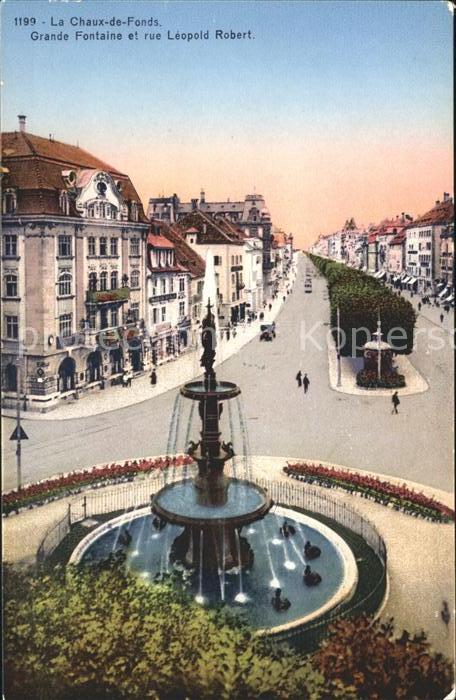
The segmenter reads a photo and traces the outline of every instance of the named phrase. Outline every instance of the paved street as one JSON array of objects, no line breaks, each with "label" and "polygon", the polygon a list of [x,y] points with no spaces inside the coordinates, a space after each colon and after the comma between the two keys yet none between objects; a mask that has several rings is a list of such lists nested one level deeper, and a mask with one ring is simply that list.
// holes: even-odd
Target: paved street
[{"label": "paved street", "polygon": [[[334,392],[329,386],[327,354],[325,336],[329,314],[326,285],[322,278],[313,279],[313,294],[304,294],[304,263],[302,259],[294,288],[277,320],[277,339],[270,343],[254,340],[218,368],[218,378],[236,381],[240,385],[252,454],[301,457],[332,462],[385,474],[399,476],[447,490],[452,490],[453,351],[448,341],[441,350],[428,349],[423,335],[435,325],[421,315],[417,322],[423,337],[411,359],[430,387],[427,392],[402,398],[398,415],[391,415],[390,397],[351,396]],[[23,477],[26,482],[73,469],[136,456],[164,453],[173,447],[182,451],[187,437],[198,439],[197,416],[195,411],[192,428],[188,430],[190,403],[182,399],[181,417],[176,428],[177,437],[168,442],[168,430],[177,391],[171,391],[148,401],[101,415],[69,421],[23,421],[30,440],[23,444]],[[228,437],[230,426],[234,427],[236,452],[242,452],[243,448],[235,406],[229,411],[226,405],[222,420],[223,437]],[[5,446],[4,489],[15,486],[14,444],[8,442]],[[297,387],[295,376],[299,368],[310,376],[310,388],[307,395]],[[321,349],[309,342],[302,348],[303,323],[308,330],[317,323],[313,337]],[[14,426],[14,420],[5,419],[4,435],[9,436]]]}]

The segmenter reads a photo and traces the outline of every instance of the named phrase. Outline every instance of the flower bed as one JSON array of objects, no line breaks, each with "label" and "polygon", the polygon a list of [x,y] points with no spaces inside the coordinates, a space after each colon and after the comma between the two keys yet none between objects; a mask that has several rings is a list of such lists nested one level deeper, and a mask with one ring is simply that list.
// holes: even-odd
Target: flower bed
[{"label": "flower bed", "polygon": [[170,467],[179,467],[193,463],[192,457],[185,455],[177,455],[172,457],[163,457],[133,460],[107,465],[96,466],[80,471],[75,471],[27,485],[18,490],[16,489],[3,494],[3,514],[7,515],[14,511],[19,513],[19,509],[43,504],[49,501],[68,496],[80,492],[83,488],[110,485],[133,479],[140,474],[146,474],[153,471],[166,469]]},{"label": "flower bed", "polygon": [[287,463],[283,470],[290,477],[329,488],[341,488],[352,493],[356,493],[364,497],[414,516],[440,522],[448,522],[455,519],[454,511],[447,506],[419,492],[414,491],[404,484],[400,485],[381,480],[377,477],[365,474],[359,474],[338,468],[311,463]]},{"label": "flower bed", "polygon": [[357,373],[356,380],[358,386],[369,389],[372,388],[402,388],[406,386],[405,378],[404,375],[394,372],[381,375],[380,380],[378,378],[377,372],[364,369]]}]

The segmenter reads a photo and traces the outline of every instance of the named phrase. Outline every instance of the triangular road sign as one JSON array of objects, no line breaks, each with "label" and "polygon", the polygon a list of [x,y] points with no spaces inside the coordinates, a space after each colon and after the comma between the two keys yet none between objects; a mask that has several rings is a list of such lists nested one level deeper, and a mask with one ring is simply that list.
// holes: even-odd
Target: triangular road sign
[{"label": "triangular road sign", "polygon": [[10,438],[10,440],[16,440],[20,439],[21,440],[25,440],[29,438],[23,429],[21,425],[20,430],[20,434],[18,438],[18,427],[16,426]]}]

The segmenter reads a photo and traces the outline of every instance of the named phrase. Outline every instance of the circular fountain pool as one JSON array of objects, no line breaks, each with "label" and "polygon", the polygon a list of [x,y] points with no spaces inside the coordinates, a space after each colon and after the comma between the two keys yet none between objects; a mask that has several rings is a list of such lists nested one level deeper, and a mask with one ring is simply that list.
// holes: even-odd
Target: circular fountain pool
[{"label": "circular fountain pool", "polygon": [[[281,507],[276,507],[262,519],[242,529],[242,536],[247,537],[254,553],[254,562],[252,568],[224,571],[221,565],[218,574],[209,574],[197,568],[191,571],[188,581],[190,591],[198,602],[209,605],[223,602],[235,608],[242,609],[249,623],[260,630],[282,629],[298,626],[317,618],[352,595],[358,579],[356,562],[350,549],[343,539],[322,523],[303,514]],[[102,560],[119,549],[125,549],[127,568],[151,583],[157,575],[171,572],[170,553],[172,543],[183,530],[181,526],[168,523],[160,532],[154,528],[152,515],[147,507],[131,514],[126,514],[104,524],[88,535],[73,552],[70,562],[88,564]],[[303,573],[306,563],[322,576],[321,583],[313,588],[303,584]],[[290,599],[291,607],[278,613],[270,603],[276,588],[281,588],[283,597]],[[307,540],[321,549],[321,556],[308,563],[304,556],[304,545]],[[284,520],[295,528],[295,534],[286,538],[279,532]],[[127,527],[132,539],[127,548],[123,543],[123,534]]]}]

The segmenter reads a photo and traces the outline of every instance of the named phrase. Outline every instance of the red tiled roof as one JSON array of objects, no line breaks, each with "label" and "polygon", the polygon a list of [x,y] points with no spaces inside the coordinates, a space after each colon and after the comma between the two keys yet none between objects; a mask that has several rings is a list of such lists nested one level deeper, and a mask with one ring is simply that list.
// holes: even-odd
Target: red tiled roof
[{"label": "red tiled roof", "polygon": [[147,237],[147,244],[153,247],[160,248],[174,249],[175,247],[173,242],[169,240],[163,235],[158,235],[153,233],[149,233]]},{"label": "red tiled roof", "polygon": [[371,232],[373,233],[369,233],[368,238],[368,243],[374,243],[377,239],[377,232]]},{"label": "red tiled roof", "polygon": [[401,245],[405,242],[406,238],[406,233],[405,231],[401,231],[391,240],[389,244],[390,246],[395,245]]},{"label": "red tiled roof", "polygon": [[240,231],[230,225],[221,218],[213,218],[198,210],[189,213],[173,225],[173,229],[182,236],[191,228],[196,229],[198,243],[243,245],[244,238]]},{"label": "red tiled roof", "polygon": [[[140,222],[147,222],[140,198],[128,176],[79,147],[48,139],[24,132],[7,132],[2,134],[2,161],[10,172],[3,177],[3,187],[12,187],[18,190],[16,215],[37,214],[48,214],[63,215],[59,205],[60,191],[68,188],[62,176],[62,170],[67,169],[84,170],[82,169],[103,170],[121,182],[123,198],[128,202],[135,201],[138,205]],[[81,216],[70,202],[70,216]]]},{"label": "red tiled roof", "polygon": [[179,233],[167,225],[162,221],[152,221],[151,224],[159,227],[163,236],[174,244],[176,259],[179,265],[188,270],[193,278],[203,277],[205,272],[205,262],[186,242]]},{"label": "red tiled roof", "polygon": [[448,199],[449,200],[437,204],[430,210],[409,224],[408,224],[407,228],[411,228],[439,224],[451,224],[454,220],[454,204],[452,200]]}]

